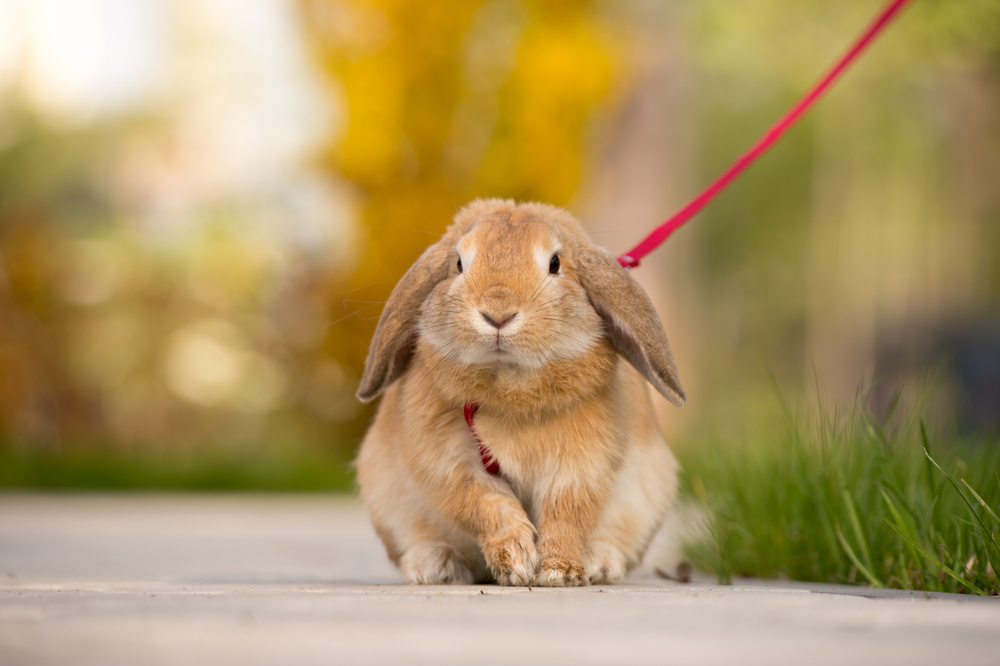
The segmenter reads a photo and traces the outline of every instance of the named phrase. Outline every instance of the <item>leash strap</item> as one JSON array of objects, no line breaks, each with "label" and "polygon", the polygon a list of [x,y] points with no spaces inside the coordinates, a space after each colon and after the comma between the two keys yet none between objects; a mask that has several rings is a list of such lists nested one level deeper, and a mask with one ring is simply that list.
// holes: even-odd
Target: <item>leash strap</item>
[{"label": "leash strap", "polygon": [[911,0],[893,0],[888,3],[851,47],[825,76],[819,80],[795,106],[766,132],[760,140],[736,160],[732,166],[682,209],[659,226],[637,245],[616,260],[626,269],[639,266],[641,260],[666,240],[672,233],[689,220],[710,202],[762,155],[781,139],[784,135],[816,102],[853,62],[888,25],[891,21]]}]

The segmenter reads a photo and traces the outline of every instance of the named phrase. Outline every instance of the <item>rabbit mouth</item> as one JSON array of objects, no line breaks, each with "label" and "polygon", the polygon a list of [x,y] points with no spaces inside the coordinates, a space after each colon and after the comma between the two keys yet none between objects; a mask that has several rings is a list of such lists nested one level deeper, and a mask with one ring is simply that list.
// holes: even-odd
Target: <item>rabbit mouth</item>
[{"label": "rabbit mouth", "polygon": [[485,345],[481,347],[482,351],[477,362],[487,364],[514,365],[518,366],[527,365],[531,365],[530,360],[524,357],[523,353],[511,344],[510,340],[504,337],[498,336],[493,336],[491,340]]},{"label": "rabbit mouth", "polygon": [[498,361],[502,363],[509,363],[517,361],[517,356],[510,347],[509,344],[505,345],[500,339],[495,339],[489,349],[488,354],[492,357],[494,361]]}]

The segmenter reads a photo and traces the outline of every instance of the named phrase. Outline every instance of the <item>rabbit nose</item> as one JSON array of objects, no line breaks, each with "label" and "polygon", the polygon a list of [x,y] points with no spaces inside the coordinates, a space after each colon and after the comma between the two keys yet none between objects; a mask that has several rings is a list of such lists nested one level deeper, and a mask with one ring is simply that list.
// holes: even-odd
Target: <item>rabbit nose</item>
[{"label": "rabbit nose", "polygon": [[511,321],[516,317],[517,313],[508,313],[496,318],[484,312],[480,311],[481,316],[491,325],[498,330],[502,329],[505,325]]}]

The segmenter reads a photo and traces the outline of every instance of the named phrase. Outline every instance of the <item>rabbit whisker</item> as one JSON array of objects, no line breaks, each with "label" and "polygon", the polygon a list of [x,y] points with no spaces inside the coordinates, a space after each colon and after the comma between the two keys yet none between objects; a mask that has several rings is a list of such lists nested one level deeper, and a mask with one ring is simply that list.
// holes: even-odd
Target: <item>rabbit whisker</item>
[{"label": "rabbit whisker", "polygon": [[367,285],[354,289],[347,294],[350,295],[358,291],[374,286],[385,284],[391,284],[391,281],[383,281],[381,282],[371,283]]},{"label": "rabbit whisker", "polygon": [[347,308],[347,303],[362,303],[377,304],[386,303],[386,300],[380,301],[363,300],[345,299],[342,303],[343,307]]},{"label": "rabbit whisker", "polygon": [[357,315],[378,305],[378,303],[374,304],[350,313],[326,325],[325,329],[330,327],[353,316]]},{"label": "rabbit whisker", "polygon": [[538,306],[539,309],[545,308],[547,306],[552,303],[560,301],[569,296],[569,294],[564,294],[560,296],[552,299]]},{"label": "rabbit whisker", "polygon": [[[380,361],[384,360],[388,358],[396,353],[412,342],[408,339],[397,346],[389,352],[380,357]],[[382,351],[383,348],[378,351]]]},{"label": "rabbit whisker", "polygon": [[541,291],[547,279],[553,278],[552,273],[541,279],[536,289],[532,292],[532,296],[525,308],[526,309],[531,306],[541,293]]}]

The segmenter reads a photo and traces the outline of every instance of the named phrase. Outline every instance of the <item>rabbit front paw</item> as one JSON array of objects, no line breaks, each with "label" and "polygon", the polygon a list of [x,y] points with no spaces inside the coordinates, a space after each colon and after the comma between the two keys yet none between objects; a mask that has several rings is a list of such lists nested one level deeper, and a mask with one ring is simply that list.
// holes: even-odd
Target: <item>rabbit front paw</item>
[{"label": "rabbit front paw", "polygon": [[557,587],[582,586],[589,584],[583,564],[572,560],[555,557],[547,557],[542,561],[540,569],[535,578],[535,584],[540,586]]},{"label": "rabbit front paw", "polygon": [[513,537],[494,540],[484,546],[483,552],[488,565],[497,583],[510,586],[527,586],[532,584],[537,565],[538,557],[534,542],[533,534],[529,533],[517,537]]}]

